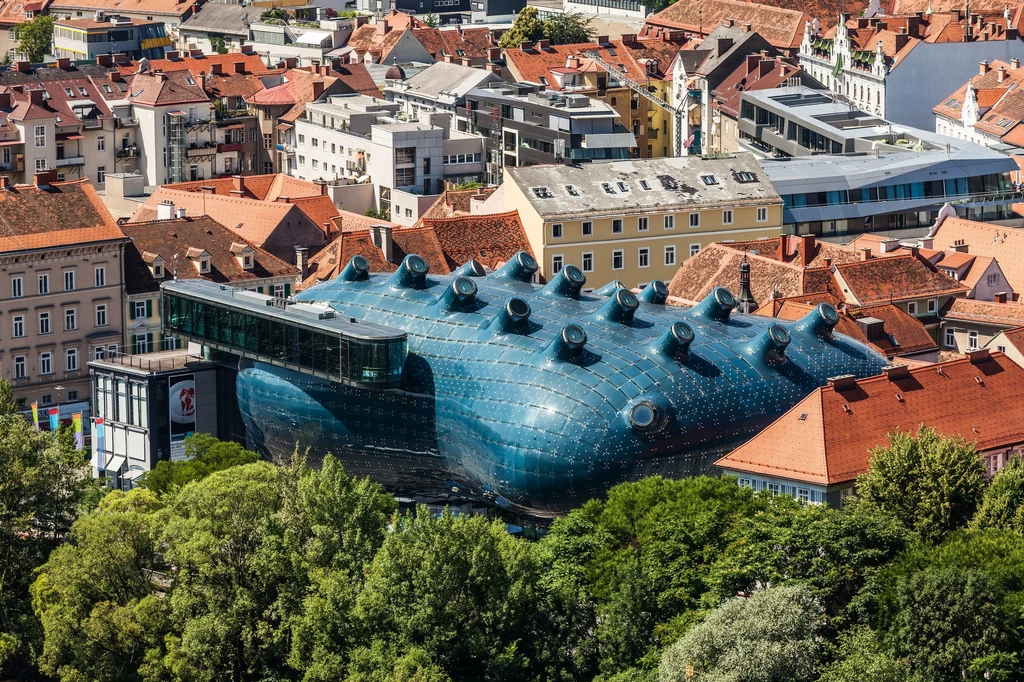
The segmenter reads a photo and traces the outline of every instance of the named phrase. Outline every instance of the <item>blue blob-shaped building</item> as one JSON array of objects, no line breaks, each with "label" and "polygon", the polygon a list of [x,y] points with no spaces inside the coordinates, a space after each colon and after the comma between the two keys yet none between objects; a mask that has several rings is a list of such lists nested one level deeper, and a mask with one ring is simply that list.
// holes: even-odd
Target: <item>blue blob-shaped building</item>
[{"label": "blue blob-shaped building", "polygon": [[402,331],[406,334],[400,365],[392,345],[390,362],[370,357],[376,351],[361,349],[361,367],[388,367],[386,380],[371,371],[368,384],[336,381],[265,362],[242,360],[238,376],[238,402],[254,448],[285,458],[298,447],[316,458],[332,451],[350,472],[368,475],[398,491],[427,492],[453,488],[542,516],[561,512],[605,491],[614,484],[652,474],[678,477],[709,472],[715,459],[746,440],[833,376],[878,374],[887,361],[864,344],[831,332],[838,321],[837,311],[823,303],[797,323],[733,313],[737,300],[721,287],[691,309],[665,305],[668,288],[656,281],[637,295],[614,284],[584,294],[585,275],[574,266],[566,266],[544,286],[531,283],[538,265],[525,251],[491,274],[472,261],[449,276],[433,276],[420,256],[408,255],[394,274],[369,274],[366,260],[356,255],[338,277],[295,296],[297,302],[325,304],[353,323]]}]

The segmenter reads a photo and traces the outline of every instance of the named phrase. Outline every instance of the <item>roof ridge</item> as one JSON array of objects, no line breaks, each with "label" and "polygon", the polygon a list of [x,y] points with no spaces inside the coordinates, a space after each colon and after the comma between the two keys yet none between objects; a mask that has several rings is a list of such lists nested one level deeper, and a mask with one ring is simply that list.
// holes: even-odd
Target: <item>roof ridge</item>
[{"label": "roof ridge", "polygon": [[477,214],[452,214],[443,218],[424,218],[420,221],[424,224],[420,227],[425,227],[429,224],[437,223],[460,222],[470,221],[485,218],[501,218],[514,216],[519,218],[518,209],[499,213]]}]

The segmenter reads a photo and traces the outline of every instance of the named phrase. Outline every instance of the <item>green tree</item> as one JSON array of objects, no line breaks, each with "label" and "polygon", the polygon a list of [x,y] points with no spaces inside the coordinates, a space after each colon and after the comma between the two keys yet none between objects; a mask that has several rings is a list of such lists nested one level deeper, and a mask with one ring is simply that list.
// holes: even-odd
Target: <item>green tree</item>
[{"label": "green tree", "polygon": [[46,564],[40,568],[32,588],[33,606],[45,633],[45,642],[38,662],[43,672],[67,682],[142,680],[148,663],[161,657],[161,643],[168,614],[166,601],[157,597],[158,582],[154,577],[156,548],[153,539],[153,528],[160,503],[153,493],[142,488],[126,493],[112,492],[102,499],[98,509],[75,522],[70,541],[54,550]]},{"label": "green tree", "polygon": [[838,657],[823,670],[820,682],[863,682],[867,680],[874,682],[910,682],[911,676],[909,664],[904,660],[898,660],[892,656],[879,640],[877,633],[865,626],[857,626],[843,633],[839,641]]},{"label": "green tree", "polygon": [[0,676],[27,677],[30,651],[41,636],[38,624],[33,616],[29,591],[35,569],[43,564],[53,548],[65,541],[72,525],[95,486],[84,470],[83,454],[75,450],[67,433],[55,438],[50,433],[36,430],[18,411],[8,383],[0,381]]},{"label": "green tree", "polygon": [[[549,582],[559,587],[559,594],[574,595],[575,608],[564,610],[567,630],[596,633],[598,666],[604,676],[611,676],[638,666],[647,670],[656,667],[663,646],[677,638],[701,616],[702,596],[706,590],[709,568],[728,542],[726,531],[741,517],[749,516],[765,506],[767,501],[736,485],[735,479],[700,477],[675,481],[654,477],[612,487],[606,501],[592,500],[553,524],[550,532],[540,544]],[[582,654],[590,653],[585,645],[576,649]]]},{"label": "green tree", "polygon": [[15,29],[15,34],[19,42],[19,49],[31,63],[39,63],[43,61],[51,46],[53,30],[53,17],[49,15],[38,15],[30,21],[20,24]]},{"label": "green tree", "polygon": [[214,35],[210,37],[211,46],[216,54],[227,54],[228,50],[224,38],[221,36]]},{"label": "green tree", "polygon": [[499,41],[499,47],[506,49],[519,48],[522,42],[538,40],[544,36],[544,26],[538,17],[537,9],[532,6],[525,6],[518,14],[511,28],[502,35]]},{"label": "green tree", "polygon": [[591,27],[591,19],[585,17],[577,12],[569,12],[565,13],[557,13],[543,23],[543,35],[552,45],[563,44],[572,44],[587,43],[593,38],[595,31]]},{"label": "green tree", "polygon": [[868,471],[857,478],[857,506],[892,517],[925,540],[939,540],[951,531],[964,526],[969,522],[981,502],[986,480],[984,466],[973,445],[959,436],[947,438],[941,436],[933,429],[922,426],[916,434],[898,432],[889,435],[889,445],[873,449]]},{"label": "green tree", "polygon": [[162,460],[142,478],[142,484],[157,494],[163,494],[175,488],[179,488],[190,482],[202,479],[214,472],[237,466],[255,462],[260,459],[257,454],[247,450],[237,443],[229,441],[222,441],[208,434],[196,434],[185,439],[185,459],[177,461]]},{"label": "green tree", "polygon": [[364,215],[376,219],[386,221],[390,221],[391,214],[389,209],[379,209],[375,206],[371,206],[365,211]]},{"label": "green tree", "polygon": [[374,647],[383,652],[392,644],[399,656],[419,648],[455,682],[475,680],[540,680],[533,651],[543,636],[544,611],[538,586],[540,570],[536,545],[509,535],[504,524],[479,517],[456,517],[449,509],[435,519],[424,506],[400,518],[375,557],[363,592],[358,597],[358,611],[364,624],[373,631]]},{"label": "green tree", "polygon": [[1020,456],[1013,456],[1007,462],[1006,466],[996,474],[987,488],[982,499],[981,505],[971,523],[971,528],[982,529],[1005,529],[1024,534],[1024,459]]},{"label": "green tree", "polygon": [[659,682],[688,682],[690,666],[695,678],[707,682],[797,682],[813,679],[819,651],[814,629],[818,614],[818,607],[810,590],[798,585],[762,589],[749,598],[732,598],[708,615],[705,621],[689,630],[684,637],[667,649],[661,661]]},{"label": "green tree", "polygon": [[439,22],[438,16],[434,13],[430,12],[422,20],[424,25],[428,27],[437,27]]},{"label": "green tree", "polygon": [[772,499],[772,504],[752,515],[742,519],[728,533],[729,544],[710,569],[707,601],[717,603],[740,592],[750,592],[759,588],[802,582],[811,589],[836,629],[841,628],[846,607],[876,571],[890,562],[905,548],[906,532],[896,521],[884,516],[865,513],[851,514],[821,505],[801,505],[791,498],[785,496]]}]

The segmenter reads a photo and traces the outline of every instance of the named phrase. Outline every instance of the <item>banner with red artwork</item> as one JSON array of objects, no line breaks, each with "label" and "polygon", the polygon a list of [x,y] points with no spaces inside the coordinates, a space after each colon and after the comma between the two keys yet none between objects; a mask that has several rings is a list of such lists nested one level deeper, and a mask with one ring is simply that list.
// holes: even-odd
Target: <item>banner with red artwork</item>
[{"label": "banner with red artwork", "polygon": [[194,433],[196,421],[195,383],[193,374],[169,377],[170,455],[172,461],[177,461],[185,458],[184,439]]}]

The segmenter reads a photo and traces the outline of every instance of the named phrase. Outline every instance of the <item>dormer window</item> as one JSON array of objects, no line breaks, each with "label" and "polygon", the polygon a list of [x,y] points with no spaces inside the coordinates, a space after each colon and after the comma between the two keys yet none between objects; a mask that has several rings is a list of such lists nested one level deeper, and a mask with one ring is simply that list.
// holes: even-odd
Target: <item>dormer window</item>
[{"label": "dormer window", "polygon": [[147,265],[154,279],[162,279],[166,274],[165,270],[166,260],[157,254],[148,251],[142,253],[143,260]]},{"label": "dormer window", "polygon": [[164,265],[154,265],[152,269],[152,273],[155,279],[160,279],[164,277]]},{"label": "dormer window", "polygon": [[209,274],[211,271],[211,263],[210,265],[211,256],[209,252],[204,249],[200,249],[195,247],[190,247],[186,253],[186,257],[191,261],[193,265],[200,274]]},{"label": "dormer window", "polygon": [[233,242],[230,248],[231,253],[235,256],[239,265],[243,270],[248,271],[252,269],[254,265],[254,250],[249,244]]}]

